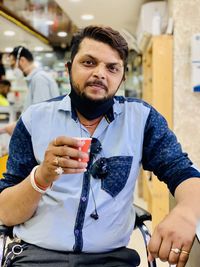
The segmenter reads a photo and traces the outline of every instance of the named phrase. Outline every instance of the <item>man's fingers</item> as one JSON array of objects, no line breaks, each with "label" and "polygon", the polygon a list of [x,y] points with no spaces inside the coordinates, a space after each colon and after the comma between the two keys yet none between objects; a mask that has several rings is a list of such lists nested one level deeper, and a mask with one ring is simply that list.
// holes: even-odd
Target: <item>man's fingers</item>
[{"label": "man's fingers", "polygon": [[165,262],[166,260],[167,262],[169,257],[171,245],[171,240],[169,238],[165,238],[164,240],[163,238],[158,252],[158,257],[159,257],[161,261]]},{"label": "man's fingers", "polygon": [[86,169],[84,168],[80,169],[82,168],[78,169],[66,168],[62,169],[64,170],[64,174],[72,174],[81,173],[86,171]]},{"label": "man's fingers", "polygon": [[190,237],[188,240],[186,236],[184,240],[183,240],[177,232],[173,230],[174,231],[170,231],[165,235],[164,235],[162,230],[162,226],[157,226],[153,234],[148,246],[149,253],[148,258],[149,261],[151,261],[155,258],[160,258],[161,261],[168,261],[169,263],[170,264],[175,265],[176,263],[176,267],[184,267],[186,264],[188,260],[190,251],[193,243]]},{"label": "man's fingers", "polygon": [[69,157],[56,157],[54,163],[55,161],[56,166],[57,166],[61,167],[65,169],[65,168],[74,169],[86,169],[87,165],[87,163],[85,162],[78,161],[77,159],[73,159]]},{"label": "man's fingers", "polygon": [[159,251],[162,241],[161,235],[159,235],[157,234],[157,230],[156,228],[152,236],[148,245],[149,257],[152,258],[157,258],[159,255]]},{"label": "man's fingers", "polygon": [[179,257],[178,262],[176,266],[177,267],[185,267],[186,264],[188,260],[189,256],[190,255],[187,255],[181,252]]},{"label": "man's fingers", "polygon": [[179,256],[178,262],[176,267],[184,267],[186,264],[189,258],[189,256],[192,246],[193,243],[190,243],[190,244],[182,246]]},{"label": "man's fingers", "polygon": [[170,252],[169,250],[168,262],[171,264],[176,264],[178,263],[181,251],[181,245],[179,244],[173,244],[171,247]]},{"label": "man's fingers", "polygon": [[148,250],[148,261],[151,262],[155,259],[154,258]]},{"label": "man's fingers", "polygon": [[54,146],[63,146],[67,145],[65,146],[76,147],[80,147],[84,144],[83,143],[82,141],[72,137],[63,136],[59,136],[57,137],[50,143]]}]

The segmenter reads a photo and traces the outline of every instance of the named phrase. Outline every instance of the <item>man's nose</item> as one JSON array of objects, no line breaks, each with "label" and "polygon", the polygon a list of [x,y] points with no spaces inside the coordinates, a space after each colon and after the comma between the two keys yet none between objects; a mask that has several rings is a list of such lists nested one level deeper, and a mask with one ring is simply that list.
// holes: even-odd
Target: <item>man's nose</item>
[{"label": "man's nose", "polygon": [[104,64],[98,64],[95,68],[93,72],[93,76],[100,79],[105,79],[106,75],[106,68]]}]

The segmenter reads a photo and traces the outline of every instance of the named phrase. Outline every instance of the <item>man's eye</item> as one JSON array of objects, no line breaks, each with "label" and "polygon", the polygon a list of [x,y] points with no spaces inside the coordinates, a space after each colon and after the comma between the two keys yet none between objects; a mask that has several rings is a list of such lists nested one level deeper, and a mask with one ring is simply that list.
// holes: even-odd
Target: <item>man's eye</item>
[{"label": "man's eye", "polygon": [[117,73],[119,71],[119,67],[118,67],[115,65],[110,65],[107,67],[109,71],[113,73]]},{"label": "man's eye", "polygon": [[84,66],[92,66],[96,64],[91,60],[86,60],[82,62]]}]

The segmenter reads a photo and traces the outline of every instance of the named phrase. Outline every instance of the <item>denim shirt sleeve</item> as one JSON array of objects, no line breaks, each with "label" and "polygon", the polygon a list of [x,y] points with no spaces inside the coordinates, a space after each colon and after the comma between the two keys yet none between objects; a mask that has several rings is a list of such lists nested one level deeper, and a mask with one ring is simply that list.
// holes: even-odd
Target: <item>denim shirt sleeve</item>
[{"label": "denim shirt sleeve", "polygon": [[143,148],[142,164],[144,169],[151,171],[157,176],[159,180],[164,181],[167,185],[171,193],[173,194],[177,186],[183,181],[191,177],[200,177],[199,171],[193,167],[192,168],[192,163],[187,154],[183,152],[181,146],[173,132],[169,129],[166,121],[163,116],[156,111],[152,106],[145,126]]},{"label": "denim shirt sleeve", "polygon": [[8,187],[13,186],[19,183],[29,175],[32,169],[37,163],[36,159],[35,159],[32,146],[31,137],[24,124],[21,118],[20,118],[16,126],[10,141],[9,148],[9,155],[7,163],[7,170],[5,174],[4,172],[4,178],[0,180],[0,192],[4,190],[4,189]]}]

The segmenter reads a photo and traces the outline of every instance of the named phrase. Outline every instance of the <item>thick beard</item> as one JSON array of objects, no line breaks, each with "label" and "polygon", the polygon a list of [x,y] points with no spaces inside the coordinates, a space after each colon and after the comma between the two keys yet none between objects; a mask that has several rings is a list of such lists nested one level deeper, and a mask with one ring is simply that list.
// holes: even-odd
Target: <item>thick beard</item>
[{"label": "thick beard", "polygon": [[79,87],[72,82],[71,83],[71,91],[70,95],[69,95],[71,99],[72,105],[76,110],[86,118],[89,120],[92,120],[97,118],[106,114],[111,107],[113,106],[114,102],[113,97],[114,99],[114,95],[100,99],[94,99],[90,97],[84,92],[80,92]]},{"label": "thick beard", "polygon": [[75,85],[73,85],[73,89],[75,90],[76,94],[80,96],[83,100],[87,101],[91,101],[98,104],[103,103],[109,99],[111,99],[114,97],[112,96],[107,96],[106,98],[106,96],[100,99],[95,99],[89,96],[84,92],[82,92],[78,89],[79,87]]}]

